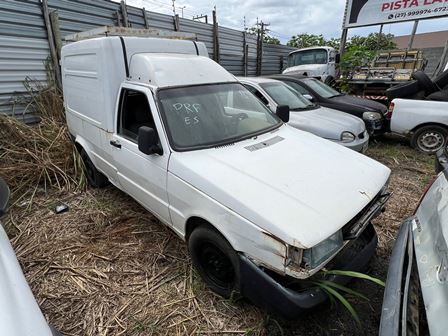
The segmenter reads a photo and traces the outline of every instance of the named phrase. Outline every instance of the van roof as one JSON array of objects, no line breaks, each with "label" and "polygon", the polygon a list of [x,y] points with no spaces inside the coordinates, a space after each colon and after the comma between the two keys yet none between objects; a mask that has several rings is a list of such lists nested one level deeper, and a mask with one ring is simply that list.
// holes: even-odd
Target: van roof
[{"label": "van roof", "polygon": [[130,80],[134,82],[139,82],[156,86],[161,88],[166,87],[231,82],[237,82],[236,78],[217,63],[207,57],[194,55],[163,53],[139,53],[133,55],[130,62]]}]

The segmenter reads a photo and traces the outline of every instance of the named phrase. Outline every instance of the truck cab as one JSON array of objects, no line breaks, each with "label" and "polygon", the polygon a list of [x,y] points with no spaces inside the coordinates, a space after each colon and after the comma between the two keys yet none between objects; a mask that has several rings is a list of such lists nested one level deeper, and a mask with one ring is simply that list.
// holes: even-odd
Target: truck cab
[{"label": "truck cab", "polygon": [[287,67],[282,73],[291,75],[295,74],[303,76],[312,77],[319,79],[327,84],[334,82],[336,75],[336,64],[339,63],[339,55],[334,48],[325,46],[323,47],[313,47],[300,49],[292,52],[288,55],[288,63]]}]

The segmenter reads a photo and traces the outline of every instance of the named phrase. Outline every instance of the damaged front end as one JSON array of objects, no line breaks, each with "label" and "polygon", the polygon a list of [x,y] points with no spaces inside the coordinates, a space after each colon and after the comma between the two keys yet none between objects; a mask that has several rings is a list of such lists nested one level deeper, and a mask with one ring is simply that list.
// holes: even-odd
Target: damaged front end
[{"label": "damaged front end", "polygon": [[[324,268],[328,270],[359,271],[364,271],[375,251],[378,242],[377,235],[371,221],[382,212],[390,195],[386,190],[386,185],[370,203],[340,230],[319,244],[310,249],[301,249],[287,245],[287,256],[285,260],[285,274],[280,274],[264,267],[256,261],[244,255],[240,255],[240,291],[242,295],[248,298],[254,303],[264,309],[288,319],[295,319],[304,311],[316,307],[327,300],[327,294],[321,289],[312,284],[313,277],[320,277],[319,271]],[[350,277],[332,275],[325,279],[341,285],[347,284],[351,279]]]}]

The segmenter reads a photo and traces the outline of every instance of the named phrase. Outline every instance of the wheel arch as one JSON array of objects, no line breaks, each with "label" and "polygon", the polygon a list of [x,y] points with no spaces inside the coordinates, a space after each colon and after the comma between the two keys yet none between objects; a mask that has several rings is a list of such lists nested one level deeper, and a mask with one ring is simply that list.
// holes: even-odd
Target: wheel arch
[{"label": "wheel arch", "polygon": [[448,125],[442,123],[434,122],[426,122],[428,123],[423,123],[416,126],[410,131],[410,133],[414,133],[420,129],[421,128],[428,126],[436,126],[441,127],[447,130],[448,132]]},{"label": "wheel arch", "polygon": [[200,226],[205,226],[209,227],[217,232],[233,247],[233,245],[226,235],[225,235],[218,229],[216,225],[214,225],[208,220],[202,217],[194,215],[188,218],[185,224],[185,233],[184,238],[187,243],[191,234],[194,230],[195,229]]}]

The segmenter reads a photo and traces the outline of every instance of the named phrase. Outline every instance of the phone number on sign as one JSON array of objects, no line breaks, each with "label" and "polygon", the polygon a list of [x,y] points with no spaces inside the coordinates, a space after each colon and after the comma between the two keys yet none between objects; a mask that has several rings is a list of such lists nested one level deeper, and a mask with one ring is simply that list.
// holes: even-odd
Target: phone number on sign
[{"label": "phone number on sign", "polygon": [[440,7],[433,9],[426,9],[416,10],[405,12],[398,13],[389,15],[389,19],[405,18],[407,17],[418,16],[427,14],[438,13],[447,12],[448,14],[448,6],[442,6],[444,7]]}]

